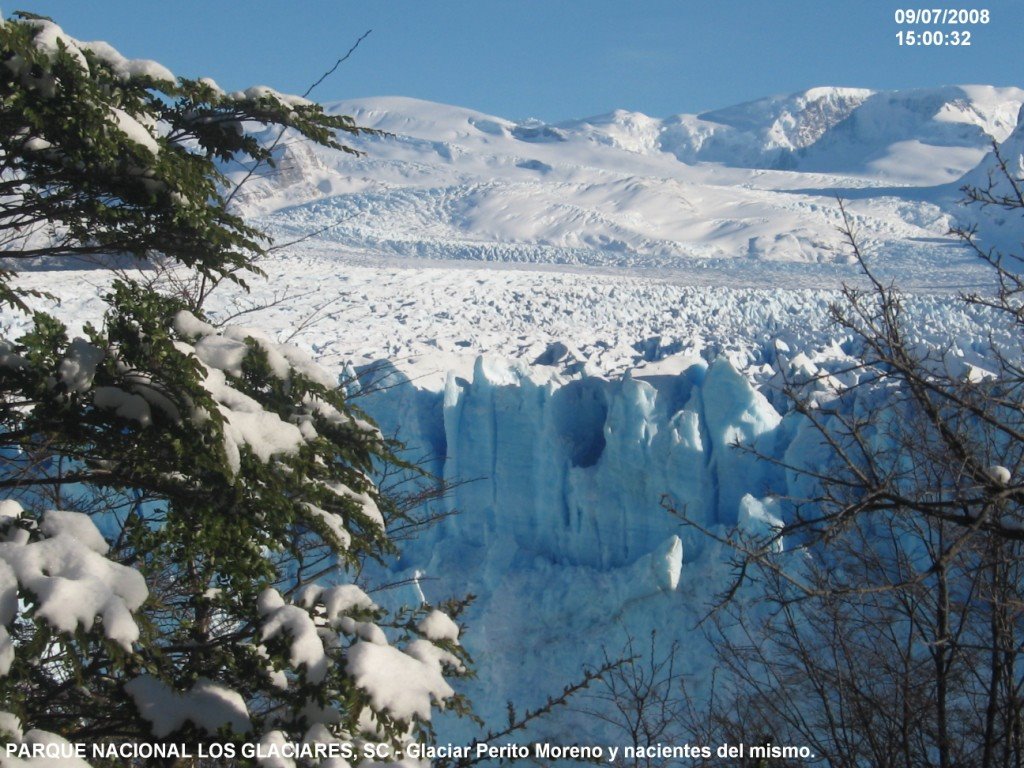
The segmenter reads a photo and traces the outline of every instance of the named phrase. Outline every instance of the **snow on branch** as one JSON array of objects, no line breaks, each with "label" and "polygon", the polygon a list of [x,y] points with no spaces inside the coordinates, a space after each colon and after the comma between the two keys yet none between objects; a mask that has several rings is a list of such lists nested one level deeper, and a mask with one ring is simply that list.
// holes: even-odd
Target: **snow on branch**
[{"label": "snow on branch", "polygon": [[[139,629],[132,615],[146,600],[149,591],[139,571],[106,559],[107,543],[88,516],[76,512],[48,511],[37,526],[30,522],[27,528],[12,524],[21,515],[0,517],[4,540],[0,542],[0,624],[9,626],[17,610],[15,594],[34,607],[34,614],[59,632],[73,633],[80,627],[89,631],[100,617],[104,635],[129,652],[139,637]],[[13,651],[6,630],[0,626],[0,672],[6,673],[13,659]]]}]

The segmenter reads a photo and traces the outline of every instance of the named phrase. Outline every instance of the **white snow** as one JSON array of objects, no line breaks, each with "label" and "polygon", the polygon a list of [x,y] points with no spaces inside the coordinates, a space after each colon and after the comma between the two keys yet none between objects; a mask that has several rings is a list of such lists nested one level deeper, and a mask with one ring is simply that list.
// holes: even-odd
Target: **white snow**
[{"label": "white snow", "polygon": [[236,377],[241,376],[241,369],[242,363],[248,353],[248,348],[244,342],[218,335],[211,335],[200,339],[195,346],[195,353],[197,357],[210,367],[218,369]]},{"label": "white snow", "polygon": [[274,89],[264,85],[256,85],[241,91],[234,92],[230,95],[236,100],[250,99],[255,100],[263,98],[271,98],[293,107],[310,105],[312,102],[303,97],[294,95],[284,94]]},{"label": "white snow", "polygon": [[385,526],[384,518],[378,506],[372,497],[366,492],[358,493],[346,486],[335,483],[328,485],[334,492],[343,497],[355,502],[358,506],[362,515],[366,517],[370,523],[383,530]]},{"label": "white snow", "polygon": [[847,255],[835,228],[839,220],[835,196],[843,196],[863,237],[891,251],[890,259],[920,259],[937,248],[924,242],[945,238],[957,191],[933,186],[953,182],[984,159],[991,138],[1005,139],[1013,128],[1024,90],[975,86],[878,93],[855,89],[822,88],[693,116],[658,119],[622,111],[556,126],[526,125],[456,107],[393,97],[345,102],[332,107],[364,124],[396,133],[395,138],[352,137],[365,157],[335,156],[303,144],[286,144],[280,151],[277,174],[249,184],[239,197],[248,211],[265,213],[264,222],[289,240],[319,228],[333,250],[371,251],[402,258],[458,259],[682,270],[720,260],[750,260],[732,272],[789,262],[843,267]]},{"label": "white snow", "polygon": [[131,141],[142,146],[155,156],[160,153],[160,146],[150,131],[140,122],[123,110],[116,108],[111,108],[119,128]]},{"label": "white snow", "polygon": [[263,620],[261,632],[261,641],[265,642],[283,633],[289,636],[290,657],[289,662],[293,668],[304,667],[307,679],[314,683],[320,683],[327,674],[329,662],[325,652],[324,645],[314,621],[307,611],[298,606],[287,604],[276,590],[269,588],[261,594],[259,601],[259,610]]},{"label": "white snow", "polygon": [[280,754],[274,754],[274,751],[284,753],[288,740],[283,732],[277,730],[273,730],[264,735],[260,742],[261,746],[268,757],[264,758],[260,760],[260,765],[266,768],[295,768],[295,761]]},{"label": "white snow", "polygon": [[23,735],[20,720],[12,713],[0,711],[0,733],[5,735],[20,743],[21,739]]},{"label": "white snow", "polygon": [[38,137],[32,137],[25,141],[24,147],[27,151],[40,152],[48,149],[52,147],[52,143],[45,139]]},{"label": "white snow", "polygon": [[124,688],[134,702],[141,716],[152,724],[152,734],[158,738],[165,738],[181,728],[188,721],[213,736],[223,727],[228,726],[234,733],[242,734],[251,729],[248,710],[240,693],[202,677],[186,692],[176,692],[161,681],[148,675],[142,675],[126,683]]},{"label": "white snow", "polygon": [[[258,402],[230,386],[221,370],[210,366],[207,370],[204,385],[213,397],[226,421],[224,428],[225,449],[232,469],[237,472],[240,466],[240,446],[246,446],[263,462],[269,461],[274,455],[295,453],[306,438],[297,425],[283,421],[277,414],[265,410]],[[234,361],[234,356],[218,356],[219,363]]]},{"label": "white snow", "polygon": [[95,388],[93,392],[93,403],[99,408],[112,411],[120,417],[138,422],[144,427],[152,422],[150,407],[146,399],[139,395],[128,392],[116,386],[101,386]]},{"label": "white snow", "polygon": [[0,500],[0,522],[5,518],[18,518],[23,514],[23,509],[20,503],[14,500],[9,499]]},{"label": "white snow", "polygon": [[342,584],[325,589],[320,598],[325,606],[328,621],[334,624],[341,615],[352,610],[373,610],[377,607],[365,592],[356,585],[348,584]]},{"label": "white snow", "polygon": [[116,75],[123,79],[135,77],[147,77],[160,81],[176,82],[176,78],[166,67],[152,60],[128,59],[108,43],[102,41],[84,42],[67,35],[61,27],[50,21],[43,19],[33,19],[26,22],[37,29],[34,41],[36,46],[52,54],[59,50],[59,44],[63,44],[68,53],[77,59],[84,68],[88,65],[83,51],[88,51],[113,69]]},{"label": "white snow", "polygon": [[[779,502],[774,499],[757,499],[749,493],[741,497],[737,522],[737,527],[746,534],[761,540],[774,537],[783,526]],[[782,551],[784,543],[781,538],[772,542],[772,551]]]},{"label": "white snow", "polygon": [[424,636],[431,640],[445,640],[457,643],[460,631],[458,625],[444,612],[434,609],[423,619],[418,623],[417,628]]},{"label": "white snow", "polygon": [[987,469],[987,473],[994,482],[1000,485],[1006,485],[1009,483],[1012,476],[1010,470],[1003,466],[999,465],[993,465]]},{"label": "white snow", "polygon": [[39,527],[40,531],[49,537],[56,537],[62,534],[72,537],[84,546],[100,555],[106,555],[109,550],[109,545],[90,518],[80,513],[52,510],[48,510],[44,514]]},{"label": "white snow", "polygon": [[305,507],[309,513],[315,519],[319,521],[326,526],[329,531],[333,534],[342,549],[347,549],[351,542],[351,534],[345,527],[344,522],[340,516],[322,509],[311,504],[306,504]]},{"label": "white snow", "polygon": [[67,35],[61,27],[51,21],[43,19],[31,19],[26,22],[36,29],[34,40],[35,46],[51,54],[55,54],[60,50],[61,46],[85,68],[87,64],[85,57],[82,53],[77,40]]},{"label": "white snow", "polygon": [[18,586],[17,576],[14,571],[4,560],[0,559],[0,677],[7,674],[15,659],[15,647],[13,639],[7,629],[17,614],[18,602],[17,590]]},{"label": "white snow", "polygon": [[81,338],[76,338],[71,343],[68,350],[69,354],[61,363],[59,369],[60,378],[69,391],[82,393],[91,388],[97,365],[105,358],[105,352]]},{"label": "white snow", "polygon": [[[131,614],[142,605],[148,594],[144,580],[136,570],[103,558],[107,544],[90,519],[84,514],[72,512],[47,512],[39,528],[46,538],[29,543],[22,537],[11,537],[0,543],[0,606],[0,611],[9,614],[11,590],[17,586],[32,596],[36,615],[61,632],[73,632],[79,627],[90,629],[98,616],[102,619],[104,635],[129,651],[139,636],[139,630]],[[0,638],[0,654],[3,654],[3,638]]]},{"label": "white snow", "polygon": [[455,693],[442,675],[440,662],[434,656],[426,655],[422,658],[416,658],[392,646],[360,641],[354,644],[347,652],[346,671],[353,676],[356,685],[368,694],[375,709],[386,710],[396,719],[408,722],[415,717],[424,720],[430,719],[431,702],[442,703]]},{"label": "white snow", "polygon": [[173,320],[173,326],[178,333],[184,336],[195,338],[208,336],[216,334],[217,330],[214,326],[200,320],[192,313],[185,310],[180,310],[175,316]]},{"label": "white snow", "polygon": [[28,361],[13,352],[14,346],[6,340],[0,340],[0,367],[6,368],[14,370],[27,367]]},{"label": "white snow", "polygon": [[128,59],[107,42],[103,41],[77,42],[79,47],[92,53],[111,67],[120,78],[125,79],[147,77],[157,81],[176,82],[176,78],[172,72],[160,63],[151,60],[137,59]]}]

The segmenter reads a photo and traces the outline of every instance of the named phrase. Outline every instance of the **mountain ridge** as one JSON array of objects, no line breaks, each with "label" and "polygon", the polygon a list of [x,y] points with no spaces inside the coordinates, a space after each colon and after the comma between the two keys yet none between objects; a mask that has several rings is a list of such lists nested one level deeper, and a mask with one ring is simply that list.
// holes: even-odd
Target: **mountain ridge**
[{"label": "mountain ridge", "polygon": [[[790,94],[777,95],[694,114],[682,113],[662,118],[622,109],[583,118],[548,123],[533,119],[515,121],[462,107],[454,107],[408,97],[374,97],[327,104],[331,111],[345,111],[365,124],[395,133],[418,129],[420,135],[432,133],[435,140],[466,138],[473,132],[451,129],[446,136],[430,130],[427,121],[410,118],[409,114],[464,119],[469,126],[491,136],[507,135],[527,142],[563,142],[577,134],[598,143],[641,152],[659,151],[671,153],[684,162],[719,162],[747,167],[774,168],[770,161],[775,152],[805,150],[821,141],[833,129],[840,126],[859,140],[914,139],[944,140],[969,144],[979,139],[1004,140],[1017,124],[1017,114],[1024,103],[1024,89],[983,85],[956,85],[898,91],[876,91],[860,88],[821,86]],[[727,151],[743,147],[738,163],[730,163]],[[824,171],[835,170],[817,166],[806,170]],[[719,139],[706,147],[707,139]]]},{"label": "mountain ridge", "polygon": [[328,109],[352,115],[357,123],[387,133],[356,136],[351,143],[363,156],[340,155],[286,141],[277,151],[277,169],[247,185],[239,199],[244,209],[284,239],[307,237],[314,231],[321,246],[389,258],[524,262],[629,269],[681,269],[722,259],[740,270],[743,263],[798,263],[832,265],[838,282],[850,273],[850,256],[836,227],[843,219],[836,200],[841,197],[866,247],[883,253],[894,273],[919,272],[970,258],[949,248],[948,231],[959,215],[957,184],[985,162],[993,143],[1014,135],[1024,89],[986,86],[946,86],[898,92],[822,87],[697,114],[657,118],[621,110],[594,117],[551,124],[530,120],[518,122],[473,110],[403,97],[378,97],[329,104]]}]

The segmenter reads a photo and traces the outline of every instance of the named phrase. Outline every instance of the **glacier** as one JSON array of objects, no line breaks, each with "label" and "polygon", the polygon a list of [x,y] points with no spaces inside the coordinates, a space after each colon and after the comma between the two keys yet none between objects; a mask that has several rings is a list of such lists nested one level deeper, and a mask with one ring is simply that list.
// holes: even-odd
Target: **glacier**
[{"label": "glacier", "polygon": [[[695,359],[676,376],[566,379],[531,375],[529,367],[484,356],[477,358],[471,381],[451,374],[440,397],[441,423],[418,422],[427,434],[402,433],[409,446],[428,445],[444,459],[438,474],[455,487],[448,500],[450,511],[473,510],[456,516],[440,533],[486,549],[498,541],[559,563],[605,569],[624,566],[659,546],[677,527],[662,505],[684,508],[710,524],[735,525],[740,497],[767,484],[763,467],[752,455],[730,450],[731,443],[768,444],[781,420],[771,405],[725,358],[710,365]],[[402,398],[409,388],[390,385],[369,407],[384,429],[406,408],[387,399]],[[686,542],[687,548],[700,546],[695,540]]]},{"label": "glacier", "polygon": [[[440,503],[441,522],[404,545],[403,554],[382,580],[411,584],[387,597],[396,604],[426,598],[430,603],[469,593],[478,596],[462,619],[471,627],[462,640],[476,660],[477,677],[466,686],[479,714],[492,723],[501,721],[506,701],[532,707],[579,676],[584,665],[598,666],[605,654],[615,657],[626,644],[656,631],[661,648],[678,641],[685,650],[680,662],[698,694],[705,689],[711,649],[697,625],[730,578],[728,559],[721,546],[693,527],[683,526],[671,508],[720,535],[737,526],[755,536],[769,532],[782,515],[776,495],[786,493],[786,474],[759,456],[783,456],[799,432],[799,417],[785,417],[725,355],[708,361],[685,353],[674,358],[669,371],[645,376],[643,369],[617,377],[563,375],[551,367],[479,355],[468,378],[450,372],[441,388],[422,388],[390,361],[375,365],[352,380],[353,393],[386,433],[404,439],[408,453],[450,484],[451,491]],[[617,736],[572,709],[540,724],[555,734],[570,728],[598,743]],[[471,729],[463,721],[444,721],[441,740],[471,737]],[[804,437],[806,454],[814,455],[815,446]]]},{"label": "glacier", "polygon": [[[287,242],[260,265],[268,277],[247,295],[228,287],[215,293],[206,307],[212,321],[228,320],[238,313],[270,336],[297,344],[340,377],[385,433],[406,442],[406,456],[449,484],[450,492],[427,510],[442,519],[403,546],[401,558],[365,575],[367,580],[400,585],[373,597],[387,607],[472,594],[477,598],[462,617],[479,676],[467,685],[480,715],[502,722],[507,700],[534,707],[590,666],[657,630],[660,644],[680,643],[682,671],[698,697],[707,692],[710,649],[699,624],[731,575],[727,551],[669,510],[721,535],[735,527],[761,536],[786,518],[786,495],[807,495],[805,480],[775,463],[815,466],[825,455],[815,433],[790,411],[779,386],[785,376],[842,375],[859,353],[849,335],[829,326],[829,303],[861,277],[834,228],[840,219],[835,196],[843,197],[874,267],[906,288],[916,344],[945,348],[969,370],[985,371],[988,344],[1002,329],[956,299],[957,290],[986,290],[985,271],[946,231],[959,217],[957,183],[984,183],[996,162],[989,143],[996,139],[1016,170],[1024,156],[1021,89],[953,86],[901,93],[825,87],[705,113],[658,118],[623,111],[550,126],[398,97],[357,100],[332,107],[393,135],[360,138],[364,157],[335,157],[285,142],[274,173],[255,179],[239,197],[243,212]],[[52,292],[64,301],[52,310],[76,331],[102,314],[108,272],[22,272],[21,285]],[[609,735],[572,709],[538,728],[600,742]],[[986,243],[1019,245],[1019,224],[984,213]],[[443,724],[441,739],[469,738],[470,724],[455,720]],[[20,334],[25,318],[0,314],[0,336]]]},{"label": "glacier", "polygon": [[[819,433],[791,407],[781,388],[783,381],[821,377],[820,396],[828,397],[828,375],[849,386],[858,374],[849,369],[861,352],[850,338],[818,317],[809,337],[795,334],[807,317],[784,297],[761,295],[762,323],[735,329],[732,348],[641,344],[634,361],[624,372],[608,375],[588,369],[576,345],[553,341],[537,357],[484,354],[442,378],[418,378],[410,367],[388,359],[349,370],[351,392],[385,432],[404,440],[409,456],[448,483],[451,491],[436,503],[441,522],[405,544],[401,558],[376,578],[405,585],[387,598],[396,604],[426,598],[430,603],[469,593],[477,597],[462,618],[470,628],[462,640],[476,661],[477,677],[466,685],[479,713],[490,722],[502,722],[507,700],[533,707],[590,668],[653,635],[660,653],[679,643],[679,668],[695,701],[710,694],[713,647],[700,625],[734,578],[730,550],[715,539],[737,530],[755,538],[770,535],[790,513],[785,499],[812,496],[808,477],[793,468],[822,469],[830,455]],[[945,338],[956,338],[950,354],[966,371],[983,365],[987,339],[1000,339],[1001,326],[982,313],[971,316],[955,298],[907,297],[907,307],[921,344],[934,348]],[[584,694],[579,704],[538,725],[529,738],[554,738],[571,731],[590,743],[608,743],[619,735],[583,711],[598,705]],[[442,739],[470,739],[474,734],[466,722],[446,719],[441,726]],[[715,314],[726,317],[737,308],[726,300]]]},{"label": "glacier", "polygon": [[[292,287],[295,300],[270,306],[261,314],[259,328],[308,349],[347,383],[356,403],[408,446],[406,456],[451,484],[451,491],[432,511],[449,517],[405,542],[400,560],[363,574],[367,584],[398,584],[373,598],[388,608],[473,594],[477,598],[464,615],[464,643],[474,658],[477,677],[466,685],[478,712],[493,724],[504,720],[506,700],[534,707],[590,666],[657,631],[660,647],[680,643],[680,668],[696,698],[706,694],[712,649],[699,624],[732,576],[728,552],[665,510],[666,503],[720,535],[736,525],[758,536],[787,514],[780,497],[807,494],[799,479],[731,444],[737,440],[776,460],[814,465],[821,443],[787,408],[780,376],[842,375],[859,353],[852,339],[827,323],[832,291],[695,287],[638,277],[504,270],[356,267],[334,260],[292,255],[267,264],[274,292]],[[984,370],[989,339],[1001,339],[999,325],[947,294],[917,293],[906,296],[909,325],[920,345],[936,347],[955,341],[949,352],[965,366]],[[55,310],[75,324],[97,316],[107,273],[24,273],[23,284],[58,291],[64,302]],[[552,739],[570,731],[595,744],[611,738],[592,718],[573,709],[543,724],[529,738]],[[326,283],[344,289],[342,307],[329,306],[323,323],[305,323],[324,303],[313,287]],[[467,720],[450,719],[440,729],[441,739],[458,741],[475,736]],[[222,317],[239,307],[227,293],[212,302],[210,313]],[[8,333],[17,335],[16,318],[7,317]],[[276,296],[259,286],[256,296]]]}]

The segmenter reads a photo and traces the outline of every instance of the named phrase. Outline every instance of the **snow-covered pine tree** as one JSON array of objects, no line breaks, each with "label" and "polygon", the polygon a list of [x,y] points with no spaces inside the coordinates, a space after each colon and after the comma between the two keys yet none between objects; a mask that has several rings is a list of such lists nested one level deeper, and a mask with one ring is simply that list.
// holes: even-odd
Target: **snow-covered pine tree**
[{"label": "snow-covered pine tree", "polygon": [[[347,402],[333,379],[300,352],[247,329],[215,329],[179,300],[131,282],[115,283],[104,322],[74,339],[54,318],[38,313],[29,334],[0,342],[0,737],[26,748],[10,756],[0,751],[0,765],[21,766],[32,745],[70,740],[109,743],[376,740],[398,745],[409,738],[429,738],[432,707],[464,705],[444,678],[466,672],[456,624],[442,611],[424,605],[390,617],[352,582],[362,562],[391,552],[387,529],[402,514],[370,479],[379,463],[396,461],[391,444]],[[250,130],[270,124],[287,127],[316,142],[345,150],[334,133],[359,131],[349,118],[324,114],[320,106],[264,88],[226,94],[211,81],[176,78],[158,63],[126,59],[106,44],[77,42],[50,20],[19,15],[0,25],[0,253],[10,263],[37,257],[113,256],[170,261],[214,280],[252,272],[264,235],[227,211],[217,161],[268,159]],[[12,311],[26,311],[26,299],[9,270],[0,274],[0,297]]]}]

